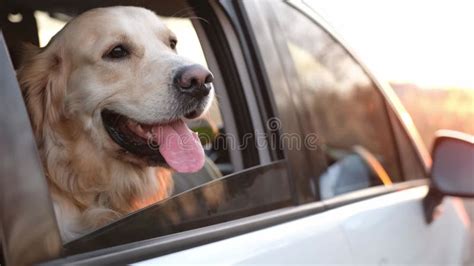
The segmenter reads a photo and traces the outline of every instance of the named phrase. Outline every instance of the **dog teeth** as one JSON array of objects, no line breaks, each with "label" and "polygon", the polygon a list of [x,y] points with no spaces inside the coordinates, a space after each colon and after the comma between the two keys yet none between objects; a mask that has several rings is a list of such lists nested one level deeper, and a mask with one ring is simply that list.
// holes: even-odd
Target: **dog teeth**
[{"label": "dog teeth", "polygon": [[127,122],[128,124],[133,126],[139,124],[137,122],[129,119],[128,120]]},{"label": "dog teeth", "polygon": [[143,137],[147,137],[148,135],[148,134],[147,130],[144,129],[142,125],[135,121],[131,120],[127,121],[127,126],[134,132],[138,135]]},{"label": "dog teeth", "polygon": [[130,120],[127,121],[127,125],[130,129],[134,130],[132,129],[137,129],[139,125],[137,122]]},{"label": "dog teeth", "polygon": [[153,132],[152,134],[149,130],[148,132],[146,132],[147,139],[153,139]]},{"label": "dog teeth", "polygon": [[148,131],[144,129],[142,125],[138,124],[137,127],[138,132],[142,135],[148,135]]}]

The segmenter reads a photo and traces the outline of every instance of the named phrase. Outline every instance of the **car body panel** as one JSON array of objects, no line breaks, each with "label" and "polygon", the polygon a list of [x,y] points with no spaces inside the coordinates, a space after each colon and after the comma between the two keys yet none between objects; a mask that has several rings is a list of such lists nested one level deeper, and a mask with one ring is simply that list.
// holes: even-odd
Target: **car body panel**
[{"label": "car body panel", "polygon": [[[460,200],[456,198],[446,198],[443,204],[443,209],[433,223],[427,224],[424,216],[422,201],[427,192],[428,187],[421,187],[402,192],[398,192],[376,199],[370,200],[371,206],[367,208],[357,204],[347,206],[351,213],[341,225],[350,242],[353,253],[353,259],[351,263],[358,264],[425,264],[458,265],[462,264],[464,256],[464,247],[467,247],[469,223],[465,218],[465,211]],[[358,210],[361,206],[364,210]]]},{"label": "car body panel", "polygon": [[295,263],[330,264],[341,263],[366,264],[408,264],[412,263],[423,264],[459,264],[463,261],[469,226],[460,200],[455,198],[447,198],[443,204],[444,210],[432,225],[427,225],[424,219],[421,201],[427,192],[428,186],[420,186],[344,206],[315,215],[212,243],[141,262],[137,264],[165,264],[178,262],[183,263],[224,264]]}]

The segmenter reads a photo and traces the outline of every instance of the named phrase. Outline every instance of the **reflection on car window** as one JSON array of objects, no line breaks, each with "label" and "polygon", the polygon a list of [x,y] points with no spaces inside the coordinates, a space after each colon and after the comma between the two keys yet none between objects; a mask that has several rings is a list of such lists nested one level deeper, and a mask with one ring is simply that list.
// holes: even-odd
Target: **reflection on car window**
[{"label": "reflection on car window", "polygon": [[406,132],[404,130],[400,120],[397,117],[394,111],[390,110],[389,113],[392,123],[394,127],[394,132],[397,140],[397,144],[399,147],[400,156],[403,172],[403,176],[405,180],[421,179],[426,178],[426,173],[422,162],[418,156],[415,148]]},{"label": "reflection on car window", "polygon": [[[280,32],[284,34],[286,44],[285,51],[291,57],[297,76],[290,76],[290,84],[299,83],[300,87],[298,94],[308,110],[311,118],[309,122],[312,128],[318,135],[328,160],[328,170],[315,182],[319,182],[320,194],[325,198],[374,185],[389,184],[393,181],[399,180],[400,176],[393,138],[383,99],[372,82],[360,67],[340,44],[336,42],[333,38],[301,13],[284,3],[272,5],[276,13]],[[361,148],[365,151],[361,155]]]},{"label": "reflection on car window", "polygon": [[175,233],[219,223],[284,207],[290,206],[292,201],[289,188],[289,181],[287,173],[287,163],[282,160],[265,165],[250,168],[214,181],[150,206],[144,209],[81,238],[73,241],[65,245],[67,255],[74,254],[117,245]]}]

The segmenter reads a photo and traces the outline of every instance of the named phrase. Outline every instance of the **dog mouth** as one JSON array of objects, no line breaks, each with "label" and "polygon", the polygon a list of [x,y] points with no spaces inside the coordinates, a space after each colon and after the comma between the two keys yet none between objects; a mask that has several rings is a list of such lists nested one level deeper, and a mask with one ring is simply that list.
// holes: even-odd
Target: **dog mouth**
[{"label": "dog mouth", "polygon": [[[119,113],[106,109],[101,112],[103,124],[107,132],[113,141],[126,151],[145,161],[149,165],[156,165],[169,166],[178,172],[187,173],[195,172],[199,170],[203,167],[205,158],[203,149],[199,140],[198,134],[190,130],[182,119],[176,119],[168,122],[149,124],[141,123]],[[197,112],[193,111],[185,115],[186,118],[193,118],[197,117]]]}]

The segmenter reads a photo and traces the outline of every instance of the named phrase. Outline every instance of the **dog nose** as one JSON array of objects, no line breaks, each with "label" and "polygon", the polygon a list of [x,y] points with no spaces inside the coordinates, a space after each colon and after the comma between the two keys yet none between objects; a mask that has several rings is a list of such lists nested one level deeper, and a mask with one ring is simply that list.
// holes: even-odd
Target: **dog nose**
[{"label": "dog nose", "polygon": [[174,82],[180,91],[187,94],[198,97],[203,97],[208,95],[211,89],[210,83],[213,81],[213,77],[212,73],[202,66],[197,64],[194,64],[180,68],[174,78]]}]

